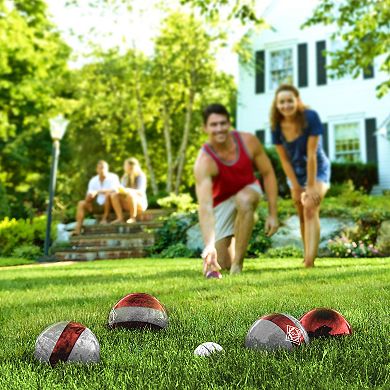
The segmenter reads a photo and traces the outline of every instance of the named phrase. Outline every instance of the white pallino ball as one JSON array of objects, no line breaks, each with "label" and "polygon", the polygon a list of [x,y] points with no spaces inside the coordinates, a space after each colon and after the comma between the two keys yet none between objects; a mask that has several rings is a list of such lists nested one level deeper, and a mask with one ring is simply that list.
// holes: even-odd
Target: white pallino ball
[{"label": "white pallino ball", "polygon": [[35,356],[39,361],[48,363],[54,367],[59,361],[68,362],[97,363],[100,359],[100,347],[98,341],[93,333],[86,327],[80,323],[72,322],[59,322],[48,327],[37,337],[35,348]]},{"label": "white pallino ball", "polygon": [[222,346],[216,343],[212,342],[206,342],[201,344],[195,349],[194,354],[198,356],[209,356],[213,354],[222,352],[223,350]]},{"label": "white pallino ball", "polygon": [[258,349],[273,350],[281,348],[290,350],[303,344],[309,343],[309,338],[307,332],[296,318],[287,314],[282,314],[277,313],[268,315],[262,317],[255,322],[250,329],[246,337],[245,344],[247,348]]}]

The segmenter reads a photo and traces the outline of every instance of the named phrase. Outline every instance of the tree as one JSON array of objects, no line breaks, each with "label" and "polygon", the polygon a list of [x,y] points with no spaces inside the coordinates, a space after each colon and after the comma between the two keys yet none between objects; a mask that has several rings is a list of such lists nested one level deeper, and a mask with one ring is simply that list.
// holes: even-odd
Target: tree
[{"label": "tree", "polygon": [[381,61],[380,69],[388,75],[388,79],[377,86],[377,93],[380,98],[389,92],[390,84],[390,56],[389,52],[390,42],[390,30],[389,26],[390,14],[390,0],[345,0],[341,1],[331,0],[323,0],[316,8],[312,17],[302,27],[306,27],[319,24],[330,25],[336,25],[338,30],[332,35],[333,39],[339,39],[346,45],[341,49],[329,54],[333,57],[329,68],[334,71],[336,76],[340,77],[350,73],[357,78],[361,72],[369,72],[375,60]]},{"label": "tree", "polygon": [[25,208],[35,207],[44,208],[48,185],[49,168],[47,161],[50,155],[51,145],[47,119],[54,113],[61,97],[56,89],[56,82],[67,70],[67,61],[70,51],[46,16],[47,9],[44,1],[38,0],[28,2],[20,0],[8,1],[0,0],[0,165],[0,181],[14,216],[26,216]]}]

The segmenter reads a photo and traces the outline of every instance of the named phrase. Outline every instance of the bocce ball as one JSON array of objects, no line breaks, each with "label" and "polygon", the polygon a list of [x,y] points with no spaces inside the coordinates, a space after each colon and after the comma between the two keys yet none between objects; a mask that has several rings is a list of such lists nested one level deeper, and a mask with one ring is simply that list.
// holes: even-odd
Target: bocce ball
[{"label": "bocce ball", "polygon": [[164,307],[158,300],[157,298],[145,293],[132,293],[122,298],[112,309],[109,316],[109,326],[112,328],[125,328],[129,329],[142,328],[147,328],[157,330],[166,328],[168,324],[168,316]]},{"label": "bocce ball", "polygon": [[222,274],[218,271],[208,271],[206,274],[206,278],[209,279],[220,279],[222,278]]},{"label": "bocce ball", "polygon": [[252,349],[273,350],[281,348],[289,350],[293,349],[293,348],[309,342],[309,338],[306,331],[297,319],[287,314],[282,314],[276,313],[274,314],[266,315],[257,320],[250,329],[245,340],[245,346]]},{"label": "bocce ball", "polygon": [[335,310],[326,308],[316,308],[311,310],[305,314],[301,317],[300,322],[307,332],[310,338],[323,337],[335,336],[350,335],[352,334],[352,328],[348,322],[340,313]]},{"label": "bocce ball", "polygon": [[59,361],[68,362],[97,363],[100,359],[100,347],[98,341],[93,333],[86,327],[80,323],[72,322],[59,322],[48,327],[37,337],[35,348],[35,356],[39,361],[48,363],[54,367]]}]

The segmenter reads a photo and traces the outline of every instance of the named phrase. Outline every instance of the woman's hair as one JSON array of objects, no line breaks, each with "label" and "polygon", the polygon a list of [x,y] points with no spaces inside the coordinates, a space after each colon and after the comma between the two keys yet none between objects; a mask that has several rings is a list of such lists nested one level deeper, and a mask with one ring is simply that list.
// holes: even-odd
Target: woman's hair
[{"label": "woman's hair", "polygon": [[132,157],[125,160],[125,164],[126,163],[132,166],[133,166],[133,170],[131,174],[125,172],[123,176],[122,177],[122,181],[126,187],[134,188],[136,183],[136,178],[142,174],[143,174],[143,172],[137,159]]},{"label": "woman's hair", "polygon": [[299,92],[297,88],[291,85],[287,84],[281,84],[275,92],[274,99],[271,108],[270,116],[271,128],[273,132],[284,117],[280,112],[277,107],[277,98],[279,93],[284,91],[288,91],[292,92],[294,96],[298,99],[298,106],[296,116],[296,120],[299,124],[303,130],[307,125],[305,117],[304,112],[307,107],[302,102],[300,98]]}]

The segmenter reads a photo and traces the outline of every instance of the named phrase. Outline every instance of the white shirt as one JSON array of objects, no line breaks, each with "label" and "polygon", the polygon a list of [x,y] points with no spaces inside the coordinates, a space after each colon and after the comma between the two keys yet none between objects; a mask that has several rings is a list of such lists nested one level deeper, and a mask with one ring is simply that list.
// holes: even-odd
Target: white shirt
[{"label": "white shirt", "polygon": [[[106,177],[105,177],[103,181],[100,180],[99,175],[94,176],[89,182],[87,194],[95,192],[101,190],[117,190],[120,185],[119,176],[113,173],[108,173]],[[106,195],[101,193],[97,195],[97,204],[102,205],[105,203]]]}]

